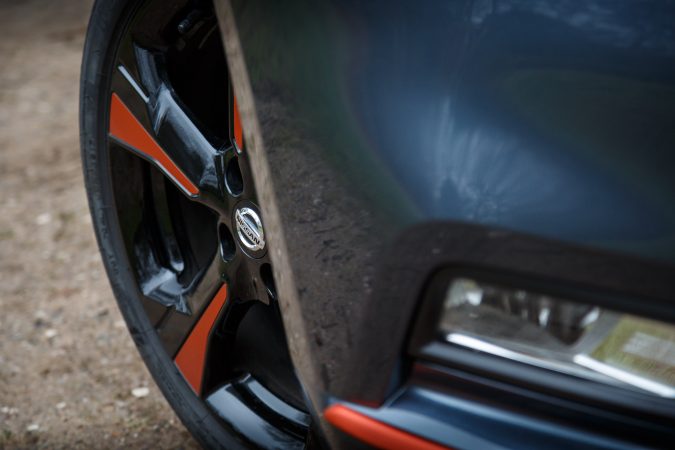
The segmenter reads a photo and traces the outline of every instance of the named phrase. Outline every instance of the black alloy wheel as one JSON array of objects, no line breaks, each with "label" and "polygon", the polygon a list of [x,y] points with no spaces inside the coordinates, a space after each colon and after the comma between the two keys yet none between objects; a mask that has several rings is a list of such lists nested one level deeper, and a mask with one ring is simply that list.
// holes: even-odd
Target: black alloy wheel
[{"label": "black alloy wheel", "polygon": [[303,391],[296,376],[286,342],[261,213],[219,31],[211,3],[195,0],[98,0],[93,9],[85,45],[81,85],[81,136],[82,156],[89,203],[100,248],[117,301],[138,348],[160,388],[190,431],[206,447],[305,447],[311,422]]}]

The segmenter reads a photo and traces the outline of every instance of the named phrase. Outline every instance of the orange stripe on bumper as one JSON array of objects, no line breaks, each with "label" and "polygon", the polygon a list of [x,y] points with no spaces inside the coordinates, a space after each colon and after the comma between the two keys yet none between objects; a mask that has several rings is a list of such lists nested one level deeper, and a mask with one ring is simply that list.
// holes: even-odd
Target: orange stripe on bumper
[{"label": "orange stripe on bumper", "polygon": [[388,450],[409,450],[413,449],[424,450],[447,450],[447,447],[434,443],[378,421],[340,404],[333,404],[324,411],[324,416],[327,421],[339,429],[365,443],[377,448]]},{"label": "orange stripe on bumper", "polygon": [[174,361],[180,371],[197,395],[201,395],[202,383],[209,335],[219,313],[225,304],[227,297],[227,285],[223,284],[194,327],[178,352]]},{"label": "orange stripe on bumper", "polygon": [[117,94],[113,93],[111,98],[110,115],[110,135],[132,147],[156,163],[166,174],[171,176],[182,189],[194,197],[199,194],[198,188],[193,184],[170,158],[153,138],[123,102]]}]

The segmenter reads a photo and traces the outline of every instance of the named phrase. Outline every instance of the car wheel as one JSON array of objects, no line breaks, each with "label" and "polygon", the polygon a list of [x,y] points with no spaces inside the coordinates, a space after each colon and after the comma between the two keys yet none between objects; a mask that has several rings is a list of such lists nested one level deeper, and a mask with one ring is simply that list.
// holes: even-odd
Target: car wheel
[{"label": "car wheel", "polygon": [[82,159],[90,208],[102,257],[119,306],[137,346],[154,379],[183,422],[201,444],[208,447],[303,447],[306,443],[311,420],[304,394],[289,355],[274,282],[261,211],[254,187],[255,175],[251,170],[216,19],[211,5],[201,1],[129,0],[100,0],[94,5],[86,40],[82,68],[80,110]]}]

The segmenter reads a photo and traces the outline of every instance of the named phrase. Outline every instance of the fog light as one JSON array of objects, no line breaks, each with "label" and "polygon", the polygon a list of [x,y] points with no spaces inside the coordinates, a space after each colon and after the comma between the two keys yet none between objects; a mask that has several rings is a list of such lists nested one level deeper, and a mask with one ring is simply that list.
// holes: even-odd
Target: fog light
[{"label": "fog light", "polygon": [[527,364],[608,383],[641,389],[663,397],[675,398],[675,326],[669,324],[611,310],[590,304],[577,302],[524,290],[514,289],[465,278],[455,278],[448,287],[439,326],[440,331],[448,343]]}]

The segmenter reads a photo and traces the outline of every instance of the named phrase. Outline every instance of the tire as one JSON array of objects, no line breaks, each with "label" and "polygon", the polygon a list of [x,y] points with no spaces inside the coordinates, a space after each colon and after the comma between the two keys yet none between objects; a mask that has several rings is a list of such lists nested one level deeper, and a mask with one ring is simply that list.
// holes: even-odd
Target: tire
[{"label": "tire", "polygon": [[[296,423],[290,433],[283,425],[271,436],[258,435],[214,408],[200,389],[195,390],[177,364],[175,354],[167,350],[166,339],[161,336],[153,311],[162,310],[162,317],[175,317],[191,323],[186,327],[194,332],[208,308],[190,310],[188,301],[183,312],[179,311],[182,297],[172,300],[170,294],[155,300],[139,280],[139,270],[144,263],[129,250],[131,245],[123,230],[125,218],[119,214],[125,203],[120,198],[132,197],[134,193],[120,182],[120,167],[116,167],[118,143],[111,143],[111,90],[119,80],[119,51],[130,34],[130,25],[152,1],[114,0],[98,0],[94,6],[86,38],[81,74],[80,121],[81,155],[88,199],[100,251],[117,302],[140,354],[160,389],[187,428],[201,445],[208,448],[230,448],[292,446],[304,446],[309,423],[304,421],[304,428]],[[272,322],[277,311],[272,279],[263,280],[270,297],[258,302],[249,301],[243,315],[257,309],[265,312]],[[243,407],[233,415],[253,414],[273,424],[285,424],[282,412],[251,408],[243,401]],[[125,157],[133,167],[143,167],[141,174],[157,172],[152,160],[129,152]],[[289,375],[261,384],[272,392],[285,391],[286,386],[299,383]],[[163,10],[189,17],[190,6],[181,1],[168,3]],[[221,349],[212,342],[213,329],[208,333],[209,339],[203,364],[212,363],[214,351]],[[227,305],[236,304],[237,282],[229,279],[227,283]],[[237,369],[238,381],[244,373],[259,374],[265,379],[265,368],[254,367],[258,363],[248,362],[251,371]],[[289,358],[278,357],[273,363],[285,364],[281,372],[294,374]],[[284,336],[277,334],[268,338],[274,346],[287,349]],[[243,258],[252,259],[256,250],[241,251],[241,242],[237,241],[235,251]],[[224,378],[217,383],[240,389],[243,384]],[[301,393],[290,403],[293,414],[303,409],[297,399]],[[213,327],[217,327],[224,323],[223,306]],[[224,261],[222,236],[218,235],[218,251]],[[217,155],[227,172],[226,153]],[[214,372],[210,367],[203,368],[202,379]],[[235,350],[237,348],[242,320],[237,325]],[[155,134],[154,139],[162,145],[170,142]],[[152,135],[147,118],[139,120]],[[227,234],[229,223],[219,226],[219,230]],[[182,339],[182,350],[191,337]],[[257,283],[261,279],[256,272],[252,277]],[[202,12],[192,16],[210,16]],[[238,361],[238,367],[249,367]],[[180,203],[192,200],[187,196]],[[298,390],[295,384],[288,391]],[[235,351],[233,359],[240,360]],[[271,271],[264,271],[271,279]],[[200,205],[200,211],[209,209]],[[231,234],[229,245],[233,245]]]}]

